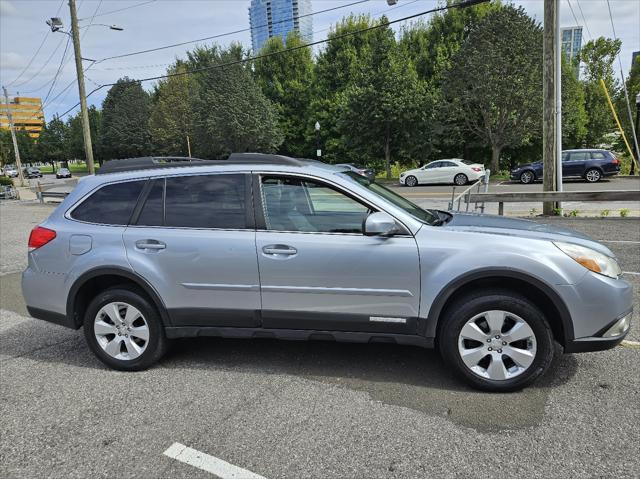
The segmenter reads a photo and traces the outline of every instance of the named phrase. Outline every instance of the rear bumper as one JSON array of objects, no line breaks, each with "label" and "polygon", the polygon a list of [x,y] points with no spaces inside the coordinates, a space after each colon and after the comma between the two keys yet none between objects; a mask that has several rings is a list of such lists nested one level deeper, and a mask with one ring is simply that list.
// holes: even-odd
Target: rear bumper
[{"label": "rear bumper", "polygon": [[73,329],[78,329],[72,320],[66,315],[50,311],[32,307],[26,306],[29,313],[33,318],[50,322],[62,326]]}]

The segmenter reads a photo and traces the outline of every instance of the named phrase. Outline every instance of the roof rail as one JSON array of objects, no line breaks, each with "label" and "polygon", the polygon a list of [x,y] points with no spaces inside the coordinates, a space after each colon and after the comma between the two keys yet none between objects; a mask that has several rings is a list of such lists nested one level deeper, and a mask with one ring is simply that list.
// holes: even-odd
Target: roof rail
[{"label": "roof rail", "polygon": [[269,164],[295,166],[305,166],[309,164],[309,160],[301,160],[285,156],[269,154],[255,153],[232,153],[227,160],[204,160],[196,158],[186,157],[149,157],[131,158],[119,160],[111,160],[104,163],[100,168],[96,170],[96,174],[105,174],[139,170],[166,168],[198,166],[234,164]]}]

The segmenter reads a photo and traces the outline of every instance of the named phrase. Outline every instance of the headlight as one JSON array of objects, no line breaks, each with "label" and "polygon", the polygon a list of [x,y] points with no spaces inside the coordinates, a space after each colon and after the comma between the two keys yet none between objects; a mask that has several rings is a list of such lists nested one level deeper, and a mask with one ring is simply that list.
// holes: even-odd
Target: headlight
[{"label": "headlight", "polygon": [[583,266],[591,271],[616,279],[622,274],[621,270],[616,260],[608,256],[589,248],[573,244],[561,242],[553,242],[555,246]]}]

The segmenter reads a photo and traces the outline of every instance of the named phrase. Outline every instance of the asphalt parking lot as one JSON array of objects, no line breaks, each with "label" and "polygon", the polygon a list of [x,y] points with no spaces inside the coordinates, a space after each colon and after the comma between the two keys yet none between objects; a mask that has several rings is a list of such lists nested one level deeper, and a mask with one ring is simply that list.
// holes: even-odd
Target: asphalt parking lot
[{"label": "asphalt parking lot", "polygon": [[[88,351],[81,331],[73,331],[27,317],[20,290],[20,273],[25,264],[28,231],[50,213],[52,205],[5,203],[0,205],[0,477],[170,477],[211,478],[216,476],[162,454],[177,442],[267,478],[476,477],[638,477],[640,468],[640,350],[632,344],[597,353],[559,356],[546,376],[534,386],[514,394],[488,394],[471,390],[456,379],[433,351],[385,344],[368,345],[208,339],[180,340],[158,366],[141,373],[124,373],[108,370]],[[636,314],[628,340],[640,341],[638,318],[640,291],[640,219],[560,219],[546,220],[573,228],[606,242],[619,258],[626,279],[634,285]]]}]

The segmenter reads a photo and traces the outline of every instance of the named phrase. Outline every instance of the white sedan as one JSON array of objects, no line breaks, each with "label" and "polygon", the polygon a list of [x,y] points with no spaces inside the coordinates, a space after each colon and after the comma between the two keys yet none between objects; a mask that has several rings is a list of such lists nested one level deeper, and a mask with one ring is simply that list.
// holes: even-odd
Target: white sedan
[{"label": "white sedan", "polygon": [[421,184],[435,184],[439,183],[452,184],[459,186],[464,185],[471,181],[475,181],[484,176],[485,172],[484,166],[480,164],[472,164],[460,159],[445,159],[431,162],[420,168],[406,171],[401,174],[399,179],[400,184],[411,187]]}]

